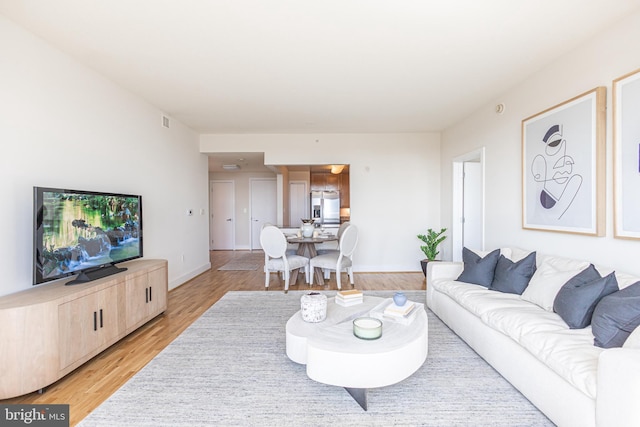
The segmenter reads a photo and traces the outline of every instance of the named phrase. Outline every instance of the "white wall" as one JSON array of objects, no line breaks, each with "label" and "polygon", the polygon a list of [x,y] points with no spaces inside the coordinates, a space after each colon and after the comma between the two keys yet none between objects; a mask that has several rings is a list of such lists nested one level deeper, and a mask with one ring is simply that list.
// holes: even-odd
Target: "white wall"
[{"label": "white wall", "polygon": [[276,173],[256,173],[234,172],[220,172],[216,173],[209,173],[209,180],[213,180],[234,181],[235,201],[235,219],[234,223],[235,239],[235,250],[249,250],[251,245],[250,238],[251,240],[250,229],[251,225],[250,210],[251,203],[250,196],[251,179],[256,178],[261,178],[276,179]]},{"label": "white wall", "polygon": [[[169,130],[161,126],[161,112],[147,103],[46,44],[40,39],[0,16],[0,193],[3,199],[0,217],[2,227],[0,296],[32,287],[32,186],[42,186],[137,194],[143,195],[144,254],[146,258],[164,258],[169,260],[170,287],[174,287],[210,267],[208,253],[207,158],[199,152],[198,135],[173,119]],[[186,217],[186,209],[193,209],[197,215]]]},{"label": "white wall", "polygon": [[[486,146],[486,250],[508,245],[536,250],[542,252],[589,260],[627,272],[640,274],[640,263],[636,260],[640,250],[640,241],[627,241],[613,238],[612,191],[612,134],[611,81],[640,67],[640,52],[637,42],[640,38],[640,14],[634,14],[584,45],[559,58],[546,68],[533,73],[531,77],[467,119],[446,130],[442,135],[442,224],[451,227],[451,201],[452,158]],[[521,121],[526,118],[598,86],[607,86],[607,229],[605,238],[540,231],[522,230],[521,225]],[[504,115],[494,113],[494,106],[501,101],[507,106]],[[451,259],[451,241],[445,243],[443,252],[446,258]]]},{"label": "white wall", "polygon": [[440,226],[440,136],[436,133],[414,134],[264,134],[260,135],[222,134],[202,135],[200,147],[202,153],[227,152],[265,152],[265,165],[301,165],[350,164],[350,191],[351,221],[359,227],[359,242],[354,258],[354,270],[359,271],[420,271],[419,260],[423,258],[416,235]]}]

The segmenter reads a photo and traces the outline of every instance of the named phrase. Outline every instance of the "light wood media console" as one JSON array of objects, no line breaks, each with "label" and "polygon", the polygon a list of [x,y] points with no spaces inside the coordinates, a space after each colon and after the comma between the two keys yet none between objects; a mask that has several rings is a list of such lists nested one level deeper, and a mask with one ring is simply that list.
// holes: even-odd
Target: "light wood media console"
[{"label": "light wood media console", "polygon": [[127,271],[86,283],[69,286],[64,285],[68,280],[39,286],[0,298],[0,399],[6,399],[39,390],[53,383],[166,310],[168,286],[167,260],[142,260],[124,262],[118,267],[126,267]]}]

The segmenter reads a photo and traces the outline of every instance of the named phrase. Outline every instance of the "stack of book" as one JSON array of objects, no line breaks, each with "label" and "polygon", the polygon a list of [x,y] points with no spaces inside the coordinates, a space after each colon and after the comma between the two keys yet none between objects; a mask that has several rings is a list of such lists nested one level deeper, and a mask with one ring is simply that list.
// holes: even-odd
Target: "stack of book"
[{"label": "stack of book", "polygon": [[396,305],[392,300],[384,309],[383,316],[390,319],[395,320],[401,323],[408,324],[412,322],[416,312],[417,312],[416,308],[418,307],[415,303],[411,301],[407,301],[404,305],[400,306]]},{"label": "stack of book", "polygon": [[363,303],[363,293],[359,290],[353,289],[351,290],[338,291],[336,295],[335,300],[336,304],[346,307]]}]

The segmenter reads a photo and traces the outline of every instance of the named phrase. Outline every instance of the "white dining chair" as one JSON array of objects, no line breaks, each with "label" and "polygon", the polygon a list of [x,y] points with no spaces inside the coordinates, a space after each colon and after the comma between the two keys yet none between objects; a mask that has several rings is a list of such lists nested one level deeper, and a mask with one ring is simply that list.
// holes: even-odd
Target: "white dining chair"
[{"label": "white dining chair", "polygon": [[291,273],[297,270],[304,269],[305,277],[305,282],[309,283],[309,259],[305,257],[293,254],[287,254],[287,248],[288,242],[282,231],[273,225],[269,225],[262,228],[260,235],[260,242],[265,255],[265,288],[269,288],[270,276],[271,272],[283,272],[285,283],[285,293],[287,293],[289,288]]},{"label": "white dining chair", "polygon": [[[338,244],[337,244],[335,249],[318,249],[317,251],[318,255],[332,253],[339,253],[339,241],[341,237],[344,232],[351,224],[348,220],[347,222],[342,223],[338,229],[336,236],[338,240]],[[323,243],[324,245],[329,244],[327,243]]]},{"label": "white dining chair", "polygon": [[346,271],[352,286],[354,285],[354,281],[352,265],[352,256],[355,250],[358,240],[358,228],[354,225],[348,225],[344,230],[339,240],[339,250],[335,252],[331,252],[319,255],[310,260],[310,285],[313,285],[313,274],[314,268],[320,268],[326,271],[336,271],[336,276],[337,288],[341,290],[341,275],[342,271]]}]

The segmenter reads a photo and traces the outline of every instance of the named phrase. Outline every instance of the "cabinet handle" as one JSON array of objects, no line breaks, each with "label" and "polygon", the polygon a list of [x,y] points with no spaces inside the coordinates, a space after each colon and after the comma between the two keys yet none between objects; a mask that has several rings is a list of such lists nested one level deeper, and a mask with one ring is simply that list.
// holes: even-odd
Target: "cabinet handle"
[{"label": "cabinet handle", "polygon": [[148,303],[149,301],[149,289],[147,288],[145,288],[145,303]]},{"label": "cabinet handle", "polygon": [[103,309],[100,309],[100,328],[103,328]]},{"label": "cabinet handle", "polygon": [[95,310],[93,313],[94,329],[94,331],[97,331],[97,313]]},{"label": "cabinet handle", "polygon": [[152,288],[150,285],[149,290],[149,301],[152,301]]}]

